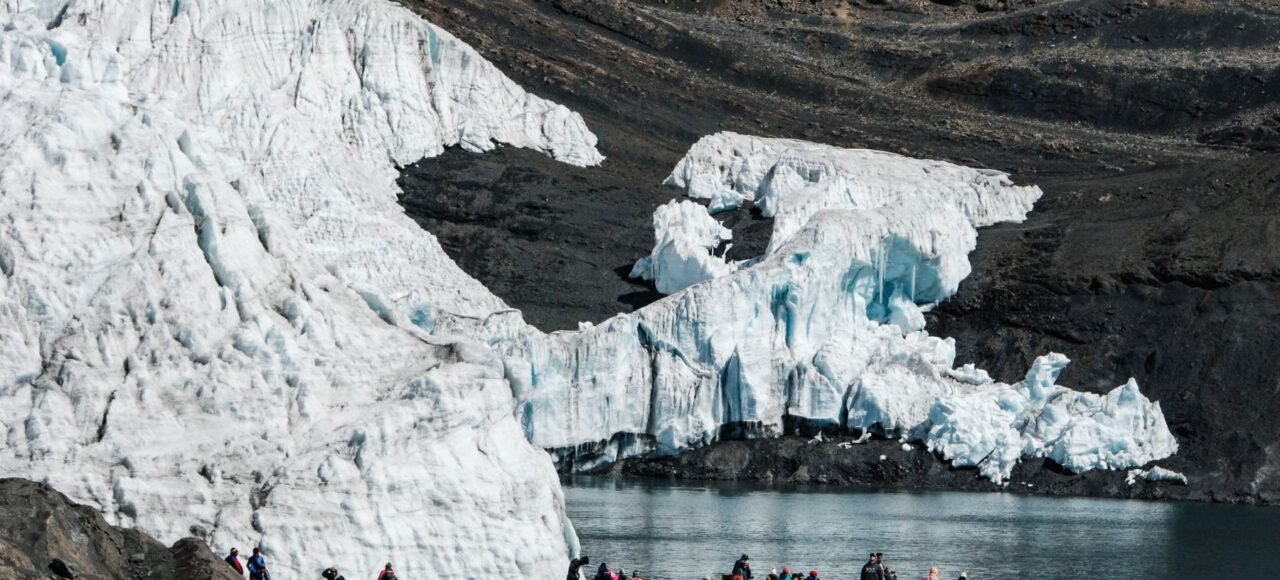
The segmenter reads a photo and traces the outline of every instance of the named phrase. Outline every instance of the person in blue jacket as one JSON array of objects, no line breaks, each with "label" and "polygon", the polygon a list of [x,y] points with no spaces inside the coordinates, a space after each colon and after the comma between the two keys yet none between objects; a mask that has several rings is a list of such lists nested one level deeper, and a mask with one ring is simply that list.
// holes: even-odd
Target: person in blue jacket
[{"label": "person in blue jacket", "polygon": [[270,576],[259,548],[255,547],[252,555],[247,561],[247,568],[250,574],[250,580],[269,580]]}]

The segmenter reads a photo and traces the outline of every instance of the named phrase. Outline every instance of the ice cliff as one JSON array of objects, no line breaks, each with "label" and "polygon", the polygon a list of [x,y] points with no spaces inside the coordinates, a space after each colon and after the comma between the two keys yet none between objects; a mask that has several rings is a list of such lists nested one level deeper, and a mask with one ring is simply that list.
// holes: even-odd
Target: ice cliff
[{"label": "ice cliff", "polygon": [[368,572],[393,559],[407,576],[547,578],[559,573],[575,541],[551,461],[523,438],[501,360],[482,344],[427,335],[431,317],[479,317],[507,308],[455,265],[396,205],[395,167],[456,145],[479,152],[500,143],[537,149],[568,163],[591,164],[601,159],[580,116],[522,91],[464,44],[401,7],[382,1],[234,0],[4,1],[0,1],[0,446],[0,474],[45,480],[80,502],[96,505],[115,524],[138,526],[167,542],[195,533],[219,549],[262,545],[278,578],[305,577],[330,564]]},{"label": "ice cliff", "polygon": [[671,295],[632,314],[617,316],[591,328],[545,336],[511,332],[492,341],[507,358],[507,375],[518,395],[525,431],[537,445],[557,450],[561,461],[582,468],[634,454],[667,453],[713,441],[726,431],[766,436],[783,432],[784,418],[920,441],[958,465],[973,465],[994,482],[1003,481],[1021,458],[1045,456],[1074,471],[1139,466],[1177,451],[1158,404],[1146,400],[1132,381],[1103,396],[1074,391],[1054,384],[1067,359],[1054,353],[1034,361],[1025,381],[1012,385],[998,384],[970,364],[956,369],[954,342],[924,333],[924,310],[952,295],[970,271],[967,254],[975,248],[978,226],[1023,219],[1041,193],[1037,188],[1016,186],[1002,173],[872,151],[842,149],[805,142],[722,133],[701,139],[678,165],[668,181],[716,204],[753,202],[775,221],[766,254],[739,264],[726,264],[713,254],[718,225],[703,207],[685,201],[664,206],[655,214],[656,248],[635,267]]},{"label": "ice cliff", "polygon": [[716,255],[728,234],[701,205],[678,201],[655,213],[655,251],[638,271],[672,295],[639,311],[573,332],[542,334],[460,269],[396,205],[395,167],[456,145],[476,152],[502,144],[533,148],[570,164],[598,163],[595,139],[577,114],[523,92],[461,42],[401,7],[375,0],[0,1],[0,438],[0,474],[45,480],[78,501],[99,507],[113,524],[138,526],[166,541],[197,533],[218,547],[262,545],[279,577],[301,577],[328,565],[368,571],[390,558],[409,576],[548,578],[558,574],[576,542],[550,460],[524,437],[580,467],[626,455],[671,452],[712,441],[727,431],[777,435],[787,418],[916,440],[999,481],[1020,457],[1046,455],[1073,469],[1134,467],[1176,449],[1159,410],[1131,383],[1101,397],[1054,385],[1065,359],[1047,355],[1017,385],[1000,385],[970,366],[955,368],[953,343],[924,333],[923,309],[950,296],[967,273],[978,226],[1022,218],[1039,194],[996,172],[799,142],[719,134],[697,143],[670,179],[720,210],[752,201],[774,218],[774,234],[765,255],[732,265]]}]

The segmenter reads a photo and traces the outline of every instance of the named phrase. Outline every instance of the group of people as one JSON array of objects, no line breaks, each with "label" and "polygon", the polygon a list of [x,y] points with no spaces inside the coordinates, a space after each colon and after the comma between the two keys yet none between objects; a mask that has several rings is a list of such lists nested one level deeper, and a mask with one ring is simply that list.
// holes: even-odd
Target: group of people
[{"label": "group of people", "polygon": [[[388,562],[378,576],[378,580],[399,580],[391,563]],[[322,577],[326,580],[347,580],[340,573],[336,567],[330,567],[322,572]]]},{"label": "group of people", "polygon": [[595,575],[590,578],[587,577],[590,562],[588,556],[584,555],[578,558],[571,559],[566,580],[642,580],[639,570],[633,570],[628,577],[626,571],[620,568],[616,571],[609,568],[608,564],[602,562],[597,569]]},{"label": "group of people", "polygon": [[[255,547],[243,566],[239,559],[239,550],[232,546],[229,555],[223,560],[242,577],[247,568],[250,575],[250,580],[272,580],[260,549]],[[388,562],[378,576],[376,580],[399,580],[392,563]],[[321,572],[322,578],[326,580],[347,580],[340,573],[336,567],[330,567]]]},{"label": "group of people", "polygon": [[[886,563],[883,552],[870,553],[867,563],[861,569],[860,580],[898,580],[897,572]],[[787,566],[783,566],[781,572],[774,568],[764,577],[768,580],[819,580],[819,573],[816,569],[808,571],[807,576],[801,572],[791,572]],[[734,580],[754,580],[748,554],[744,554],[734,563],[731,575]],[[940,571],[935,565],[926,574],[923,580],[941,580]],[[962,572],[957,580],[968,580],[967,573]]]},{"label": "group of people", "polygon": [[[815,569],[809,571],[807,575],[802,572],[791,572],[789,568],[784,565],[780,573],[775,567],[765,576],[769,580],[819,580],[819,572]],[[750,580],[754,579],[751,567],[749,555],[743,554],[734,564],[731,575],[736,580]]]},{"label": "group of people", "polygon": [[233,547],[225,560],[238,574],[243,577],[246,567],[249,572],[250,580],[270,580],[270,574],[265,563],[265,560],[258,547],[253,548],[252,554],[246,561],[245,565],[242,565],[239,560],[239,552],[237,548]]}]

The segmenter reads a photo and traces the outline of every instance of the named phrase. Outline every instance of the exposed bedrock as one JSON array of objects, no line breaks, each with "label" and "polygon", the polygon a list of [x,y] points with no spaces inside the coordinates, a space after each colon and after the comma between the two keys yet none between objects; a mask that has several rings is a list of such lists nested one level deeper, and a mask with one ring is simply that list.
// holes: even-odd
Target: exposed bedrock
[{"label": "exposed bedrock", "polygon": [[[1008,171],[1016,182],[1038,184],[1045,193],[1025,222],[982,229],[970,275],[956,296],[928,316],[931,334],[956,337],[957,363],[974,362],[1002,381],[1017,380],[1037,354],[1058,350],[1072,359],[1063,381],[1098,393],[1134,376],[1149,398],[1160,401],[1181,451],[1162,464],[1189,475],[1188,497],[1275,502],[1280,489],[1280,381],[1270,363],[1280,352],[1280,174],[1276,146],[1280,12],[1264,3],[1072,0],[1067,2],[827,3],[706,2],[417,0],[409,5],[424,9],[527,89],[582,111],[608,159],[598,169],[576,170],[510,149],[476,157],[444,155],[430,171],[402,171],[406,208],[462,266],[544,330],[571,328],[643,305],[659,295],[623,277],[652,248],[652,210],[683,192],[659,184],[697,138],[721,130],[881,149]],[[771,226],[749,207],[729,217],[735,246],[753,238],[762,249]],[[465,216],[450,215],[449,204],[466,204]]]},{"label": "exposed bedrock", "polygon": [[17,580],[28,580],[69,577],[92,579],[99,578],[137,579],[146,578],[196,580],[233,580],[239,577],[213,553],[203,539],[191,537],[180,540],[169,548],[139,530],[110,526],[96,508],[71,502],[67,497],[45,484],[19,479],[0,479],[0,573],[0,577]]},{"label": "exposed bedrock", "polygon": [[678,480],[725,480],[763,482],[790,485],[827,485],[852,487],[986,491],[1000,490],[1040,495],[1099,496],[1150,499],[1214,499],[1202,491],[1176,482],[1154,481],[1138,478],[1130,485],[1127,471],[1092,471],[1085,474],[1075,474],[1047,459],[1038,458],[1023,462],[1014,468],[1007,485],[996,484],[982,477],[972,468],[958,469],[917,445],[904,448],[899,441],[875,440],[857,444],[853,437],[827,436],[820,443],[804,437],[787,436],[773,439],[733,440],[690,451],[680,456],[642,461],[621,461],[606,472],[636,477]]}]

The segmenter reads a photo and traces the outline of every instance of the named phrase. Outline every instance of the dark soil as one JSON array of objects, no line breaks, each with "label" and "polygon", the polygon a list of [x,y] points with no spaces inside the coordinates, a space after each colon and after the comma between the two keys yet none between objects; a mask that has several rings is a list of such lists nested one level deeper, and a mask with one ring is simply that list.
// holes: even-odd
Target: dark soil
[{"label": "dark soil", "polygon": [[[480,156],[454,152],[404,169],[405,207],[463,267],[546,331],[639,308],[658,295],[624,278],[632,263],[651,249],[651,210],[681,193],[659,185],[694,140],[719,129],[879,149],[1008,171],[1017,182],[1038,184],[1046,193],[1026,222],[982,229],[972,275],[957,296],[929,316],[932,333],[957,338],[961,362],[975,362],[1005,381],[1019,379],[1035,355],[1054,349],[1073,359],[1062,383],[1098,392],[1136,376],[1145,394],[1160,401],[1183,450],[1166,464],[1192,478],[1184,497],[1253,501],[1280,501],[1280,381],[1272,363],[1280,353],[1280,8],[1266,2],[1172,0],[950,1],[740,0],[415,0],[406,3],[473,46],[527,89],[583,113],[609,159],[599,168],[575,169],[526,151],[507,149]],[[761,245],[769,225],[744,210],[732,219],[735,234],[747,241],[738,258]]]},{"label": "dark soil", "polygon": [[20,479],[0,479],[0,578],[16,580],[45,580],[50,578],[121,579],[235,580],[240,578],[198,538],[185,538],[169,548],[138,530],[118,528],[107,524],[97,509],[76,504],[47,485]]},{"label": "dark soil", "polygon": [[781,483],[791,485],[829,485],[849,487],[1013,492],[1040,495],[1097,496],[1143,499],[1214,499],[1200,491],[1177,482],[1136,480],[1132,486],[1126,482],[1127,472],[1119,471],[1076,475],[1046,459],[1034,459],[1017,465],[1006,484],[998,485],[980,476],[976,468],[956,468],[918,445],[906,451],[898,441],[875,440],[855,445],[851,437],[828,437],[819,444],[808,438],[788,436],[774,439],[724,441],[674,457],[617,463],[602,472],[644,478],[679,480],[725,480]]}]

